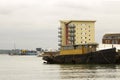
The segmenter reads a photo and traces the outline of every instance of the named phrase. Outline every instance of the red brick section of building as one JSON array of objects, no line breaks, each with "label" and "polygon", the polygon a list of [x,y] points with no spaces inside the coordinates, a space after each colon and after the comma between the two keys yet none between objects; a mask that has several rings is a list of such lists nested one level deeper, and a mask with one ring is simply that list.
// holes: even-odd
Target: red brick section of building
[{"label": "red brick section of building", "polygon": [[116,33],[118,34],[106,34],[103,36],[102,43],[105,44],[120,44],[120,33]]}]

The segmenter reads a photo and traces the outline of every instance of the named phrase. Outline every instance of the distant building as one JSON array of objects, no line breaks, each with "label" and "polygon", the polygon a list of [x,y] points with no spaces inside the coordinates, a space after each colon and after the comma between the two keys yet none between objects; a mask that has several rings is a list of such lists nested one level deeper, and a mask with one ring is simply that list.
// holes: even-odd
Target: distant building
[{"label": "distant building", "polygon": [[0,54],[7,54],[11,53],[11,50],[0,50]]},{"label": "distant building", "polygon": [[118,34],[106,34],[103,36],[102,43],[105,44],[120,44],[120,33]]},{"label": "distant building", "polygon": [[62,46],[66,46],[75,45],[84,44],[95,43],[95,35],[94,37],[95,34],[94,25],[96,21],[89,20],[83,21],[85,20],[72,20],[68,21],[64,20],[62,21],[60,21],[59,36],[60,39],[59,40],[60,43],[59,44],[60,48]]},{"label": "distant building", "polygon": [[36,51],[42,51],[44,49],[40,48],[36,48]]}]

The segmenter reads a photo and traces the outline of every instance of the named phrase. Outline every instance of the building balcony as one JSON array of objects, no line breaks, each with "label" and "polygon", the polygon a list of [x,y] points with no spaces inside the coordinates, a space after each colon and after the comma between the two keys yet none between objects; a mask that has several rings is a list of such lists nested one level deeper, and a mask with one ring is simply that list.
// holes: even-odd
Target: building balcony
[{"label": "building balcony", "polygon": [[74,39],[69,39],[69,41],[73,42],[74,41],[76,40]]},{"label": "building balcony", "polygon": [[69,34],[69,37],[75,37],[75,34]]},{"label": "building balcony", "polygon": [[71,29],[67,30],[70,32],[68,33],[75,33],[75,32],[74,28],[73,30]]},{"label": "building balcony", "polygon": [[71,41],[75,41],[75,38],[73,38],[69,37],[68,40]]},{"label": "building balcony", "polygon": [[62,46],[61,42],[60,44],[59,42],[58,46]]},{"label": "building balcony", "polygon": [[61,38],[60,40],[59,38],[58,42],[62,42]]},{"label": "building balcony", "polygon": [[61,48],[58,48],[58,50],[61,50]]},{"label": "building balcony", "polygon": [[60,34],[62,34],[62,31],[60,30],[57,32]]},{"label": "building balcony", "polygon": [[60,27],[57,29],[62,30],[62,28]]},{"label": "building balcony", "polygon": [[68,25],[69,28],[75,28],[75,25]]},{"label": "building balcony", "polygon": [[58,35],[59,38],[63,37],[61,36],[63,35]]}]

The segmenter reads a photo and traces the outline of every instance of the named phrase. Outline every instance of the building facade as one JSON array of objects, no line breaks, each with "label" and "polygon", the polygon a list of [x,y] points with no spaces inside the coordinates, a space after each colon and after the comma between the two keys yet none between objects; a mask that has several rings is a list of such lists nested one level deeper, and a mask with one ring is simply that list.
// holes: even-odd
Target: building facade
[{"label": "building facade", "polygon": [[106,34],[103,36],[102,43],[105,44],[120,44],[120,33],[116,34]]},{"label": "building facade", "polygon": [[85,20],[87,21],[77,20],[72,20],[68,21],[62,20],[64,21],[60,21],[59,36],[59,43],[60,41],[59,46],[63,46],[76,45],[83,44],[94,43],[95,41],[95,29],[94,31],[95,27],[94,26],[96,21],[87,20],[89,21]]}]

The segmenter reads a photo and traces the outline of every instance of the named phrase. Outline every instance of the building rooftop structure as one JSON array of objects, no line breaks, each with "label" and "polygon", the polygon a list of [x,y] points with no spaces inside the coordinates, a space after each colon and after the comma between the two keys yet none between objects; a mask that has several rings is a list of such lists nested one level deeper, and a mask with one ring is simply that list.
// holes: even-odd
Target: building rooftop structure
[{"label": "building rooftop structure", "polygon": [[102,37],[104,38],[108,38],[109,37],[113,38],[117,37],[115,38],[120,38],[120,33],[109,33],[111,34],[106,34]]},{"label": "building rooftop structure", "polygon": [[120,33],[108,33],[110,34],[106,34],[103,36],[102,43],[105,44],[120,44]]},{"label": "building rooftop structure", "polygon": [[83,21],[87,22],[85,21],[90,22],[96,22],[96,20],[61,20],[59,21],[66,22],[75,22],[73,21],[78,22],[85,22]]}]

